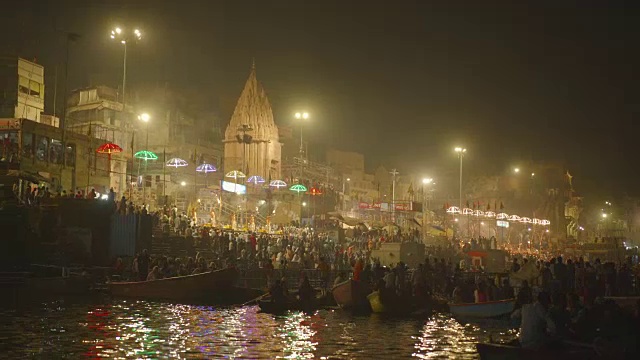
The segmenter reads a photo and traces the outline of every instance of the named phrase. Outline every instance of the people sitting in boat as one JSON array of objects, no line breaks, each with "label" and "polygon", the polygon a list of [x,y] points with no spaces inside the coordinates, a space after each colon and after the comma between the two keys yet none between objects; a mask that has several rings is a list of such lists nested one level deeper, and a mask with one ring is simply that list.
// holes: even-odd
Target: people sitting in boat
[{"label": "people sitting in boat", "polygon": [[556,332],[556,327],[548,311],[550,303],[549,293],[544,292],[539,292],[537,301],[523,304],[521,308],[513,312],[512,318],[520,319],[520,327],[519,342],[523,348],[534,349],[540,349],[549,345]]},{"label": "people sitting in boat", "polygon": [[456,286],[453,291],[452,298],[454,304],[460,304],[465,302],[463,296],[463,290],[461,286]]},{"label": "people sitting in boat", "polygon": [[486,287],[487,300],[490,301],[497,301],[501,299],[501,296],[499,288],[496,285],[494,280],[490,278]]},{"label": "people sitting in boat", "polygon": [[147,249],[143,249],[142,253],[138,255],[137,260],[137,268],[139,276],[139,280],[142,281],[147,280],[147,279],[149,272],[149,268],[151,260],[149,255]]},{"label": "people sitting in boat", "polygon": [[298,295],[299,299],[302,304],[310,304],[315,297],[315,289],[311,285],[309,280],[306,274],[303,274],[300,285],[298,289]]},{"label": "people sitting in boat", "polygon": [[363,263],[361,259],[358,259],[355,263],[354,267],[353,268],[353,280],[358,281],[360,281],[360,276],[364,268]]},{"label": "people sitting in boat", "polygon": [[385,284],[384,288],[385,287],[388,290],[395,292],[397,287],[397,278],[396,274],[395,269],[391,269],[393,270],[388,270],[386,274],[383,279]]},{"label": "people sitting in boat", "polygon": [[192,274],[196,274],[203,273],[208,271],[207,266],[205,259],[201,257],[201,258],[198,259],[196,267],[193,271]]},{"label": "people sitting in boat", "polygon": [[366,289],[370,289],[373,275],[372,271],[371,266],[370,264],[366,264],[360,276],[360,280],[362,284]]},{"label": "people sitting in boat", "polygon": [[527,304],[532,302],[533,298],[532,291],[530,287],[529,286],[528,281],[524,280],[521,287],[518,292],[516,299],[515,309],[519,309],[522,305]]},{"label": "people sitting in boat", "polygon": [[273,284],[269,290],[269,294],[272,301],[276,303],[284,303],[286,302],[286,298],[282,284],[281,280],[276,279]]},{"label": "people sitting in boat", "polygon": [[476,284],[476,288],[474,291],[474,302],[477,303],[483,303],[488,301],[487,293],[486,291],[486,287],[483,281],[481,281]]},{"label": "people sitting in boat", "polygon": [[158,266],[154,266],[152,270],[148,275],[146,279],[147,281],[156,280],[160,279],[159,267]]},{"label": "people sitting in boat", "polygon": [[112,275],[118,279],[122,279],[122,278],[124,274],[124,264],[122,258],[117,258],[115,263],[113,269]]},{"label": "people sitting in boat", "polygon": [[514,297],[514,290],[510,283],[508,278],[506,278],[502,280],[501,294],[501,299],[513,299]]},{"label": "people sitting in boat", "polygon": [[552,303],[549,309],[549,314],[555,325],[556,329],[557,336],[562,338],[566,338],[569,336],[571,321],[571,315],[567,309],[567,305],[566,296],[562,293],[555,293],[552,297]]}]

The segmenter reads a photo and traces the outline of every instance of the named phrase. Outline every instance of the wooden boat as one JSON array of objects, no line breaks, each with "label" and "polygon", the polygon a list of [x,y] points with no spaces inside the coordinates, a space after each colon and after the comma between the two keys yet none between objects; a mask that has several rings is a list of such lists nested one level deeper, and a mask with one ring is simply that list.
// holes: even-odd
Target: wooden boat
[{"label": "wooden boat", "polygon": [[211,300],[217,298],[224,298],[224,291],[230,289],[237,279],[238,274],[236,269],[229,268],[225,269],[207,272],[199,274],[168,278],[156,280],[136,282],[114,282],[107,284],[112,296],[123,297],[177,301],[188,301]]},{"label": "wooden boat", "polygon": [[332,288],[332,294],[337,305],[344,309],[365,310],[369,310],[368,306],[367,294],[370,290],[364,288],[360,282],[352,279],[345,281],[338,284]]},{"label": "wooden boat", "polygon": [[506,299],[508,300],[493,301],[481,303],[471,303],[449,304],[450,311],[454,316],[465,317],[486,318],[497,317],[509,314],[513,311],[515,304],[515,299]]},{"label": "wooden boat", "polygon": [[482,343],[477,343],[476,348],[482,360],[507,360],[516,359],[521,360],[532,359],[560,359],[565,360],[592,359],[597,357],[593,348],[585,346],[581,347],[568,345],[559,349],[552,349],[536,350],[521,348],[523,347],[502,344]]}]

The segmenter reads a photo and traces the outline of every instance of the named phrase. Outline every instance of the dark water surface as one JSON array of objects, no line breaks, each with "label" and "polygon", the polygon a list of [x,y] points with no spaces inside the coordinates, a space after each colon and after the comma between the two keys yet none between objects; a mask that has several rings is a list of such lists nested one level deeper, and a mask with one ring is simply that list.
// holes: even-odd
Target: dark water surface
[{"label": "dark water surface", "polygon": [[475,351],[475,343],[479,341],[512,339],[516,335],[501,321],[485,321],[481,323],[466,323],[457,321],[447,315],[437,314],[421,319],[393,319],[375,315],[367,316],[353,316],[339,310],[322,310],[311,316],[295,312],[282,317],[259,313],[257,307],[221,308],[135,301],[115,301],[103,304],[56,301],[26,307],[0,308],[0,357],[10,359],[42,358],[46,359],[111,358],[123,359],[160,358],[206,359],[210,358],[265,359],[283,358],[288,359],[398,359],[415,357],[425,359],[437,358],[474,359],[478,357]]}]

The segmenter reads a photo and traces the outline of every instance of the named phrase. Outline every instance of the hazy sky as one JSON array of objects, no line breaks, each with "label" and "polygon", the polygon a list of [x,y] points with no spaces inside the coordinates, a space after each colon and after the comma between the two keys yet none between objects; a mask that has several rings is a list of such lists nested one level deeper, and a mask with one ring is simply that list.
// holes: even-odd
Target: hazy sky
[{"label": "hazy sky", "polygon": [[193,0],[83,1],[26,0],[12,3],[16,11],[3,11],[3,52],[17,53],[45,64],[51,104],[55,64],[64,65],[64,35],[54,30],[79,32],[84,37],[70,49],[70,87],[86,86],[91,77],[98,74],[116,85],[121,81],[122,47],[107,38],[112,26],[139,27],[145,35],[141,43],[129,47],[129,74],[131,86],[141,82],[165,82],[197,91],[227,122],[255,57],[259,77],[272,101],[277,123],[284,125],[292,123],[292,113],[303,108],[313,114],[306,131],[314,140],[365,153],[369,167],[383,163],[406,171],[455,173],[456,160],[451,148],[461,143],[469,149],[468,163],[469,171],[502,171],[524,160],[564,160],[575,177],[574,183],[589,189],[596,185],[607,191],[638,193],[635,177],[638,165],[636,141],[640,128],[634,121],[639,112],[638,69],[639,6],[637,1],[354,1],[259,0],[199,1]]}]

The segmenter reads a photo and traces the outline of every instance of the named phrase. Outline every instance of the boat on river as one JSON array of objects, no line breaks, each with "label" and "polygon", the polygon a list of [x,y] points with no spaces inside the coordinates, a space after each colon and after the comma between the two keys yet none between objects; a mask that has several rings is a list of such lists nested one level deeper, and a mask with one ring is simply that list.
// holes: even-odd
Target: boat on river
[{"label": "boat on river", "polygon": [[197,274],[146,281],[134,282],[113,282],[108,284],[108,288],[113,296],[122,297],[145,299],[177,301],[190,301],[211,300],[224,297],[224,292],[230,289],[234,284],[238,275],[237,269],[228,268]]},{"label": "boat on river", "polygon": [[369,303],[367,299],[367,293],[371,290],[364,288],[363,284],[357,281],[351,279],[346,281],[345,281],[338,284],[333,287],[332,292],[333,297],[337,305],[344,309],[369,311]]},{"label": "boat on river", "polygon": [[517,346],[503,344],[485,343],[477,343],[476,348],[482,360],[508,360],[513,359],[524,360],[529,359],[533,360],[546,359],[560,359],[564,360],[593,359],[598,357],[593,348],[585,345],[581,346],[576,346],[567,344],[563,347],[558,349],[548,349],[540,350],[528,349]]},{"label": "boat on river", "polygon": [[449,304],[450,311],[454,316],[463,317],[486,318],[498,317],[510,314],[514,309],[515,303],[515,299],[508,299],[506,300],[492,301],[480,303],[469,303]]}]

